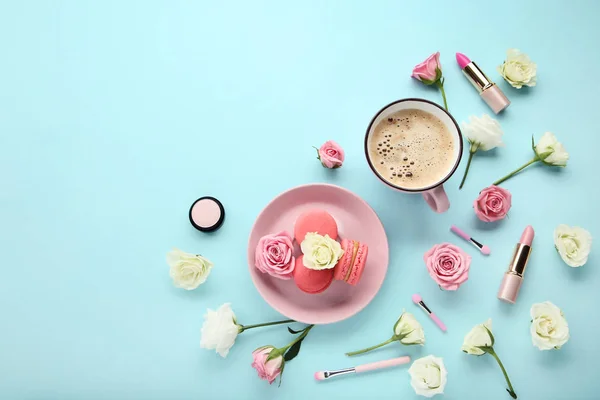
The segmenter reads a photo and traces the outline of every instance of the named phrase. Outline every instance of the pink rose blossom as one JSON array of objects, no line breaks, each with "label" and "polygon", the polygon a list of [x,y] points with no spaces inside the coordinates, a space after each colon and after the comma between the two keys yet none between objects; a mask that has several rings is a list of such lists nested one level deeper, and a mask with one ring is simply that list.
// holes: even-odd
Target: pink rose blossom
[{"label": "pink rose blossom", "polygon": [[335,142],[331,140],[324,143],[318,150],[318,158],[321,162],[324,167],[332,169],[341,167],[345,157],[344,152],[340,145]]},{"label": "pink rose blossom", "polygon": [[430,85],[434,83],[440,79],[442,75],[442,68],[439,60],[440,54],[438,51],[430,56],[423,62],[414,67],[412,74],[412,77],[428,85]]},{"label": "pink rose blossom", "polygon": [[256,349],[252,354],[253,360],[251,366],[257,370],[259,378],[268,381],[270,385],[281,373],[283,369],[284,360],[282,355],[278,355],[272,359],[268,360],[271,351],[276,350],[273,346],[267,346]]},{"label": "pink rose blossom", "polygon": [[511,193],[506,189],[493,185],[481,191],[478,197],[474,202],[475,213],[479,219],[485,222],[493,222],[505,218],[511,206]]},{"label": "pink rose blossom", "polygon": [[471,257],[458,247],[449,243],[443,243],[433,246],[430,250],[425,253],[424,258],[428,271],[433,280],[443,289],[448,290],[455,290],[468,279],[468,275],[471,261]]},{"label": "pink rose blossom", "polygon": [[295,259],[293,255],[293,245],[291,235],[286,232],[279,232],[281,233],[263,236],[258,242],[255,253],[255,267],[263,273],[267,273],[272,276],[277,278],[287,280],[292,278],[292,274],[295,266]]}]

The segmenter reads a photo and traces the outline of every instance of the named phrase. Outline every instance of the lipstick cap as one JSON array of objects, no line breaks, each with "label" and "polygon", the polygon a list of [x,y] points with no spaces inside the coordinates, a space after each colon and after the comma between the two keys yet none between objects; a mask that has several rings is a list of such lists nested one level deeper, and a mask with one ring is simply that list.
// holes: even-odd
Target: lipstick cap
[{"label": "lipstick cap", "polygon": [[505,273],[504,277],[497,296],[501,300],[514,304],[516,301],[523,279],[522,277],[515,274],[509,273]]},{"label": "lipstick cap", "polygon": [[482,98],[494,112],[496,114],[497,114],[509,106],[510,102],[498,86],[494,84],[481,92],[480,95]]}]

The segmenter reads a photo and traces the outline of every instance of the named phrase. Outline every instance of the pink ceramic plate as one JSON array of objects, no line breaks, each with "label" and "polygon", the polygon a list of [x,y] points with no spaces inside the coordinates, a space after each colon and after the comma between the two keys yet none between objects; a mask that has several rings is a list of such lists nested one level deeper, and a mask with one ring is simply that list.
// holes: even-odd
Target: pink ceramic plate
[{"label": "pink ceramic plate", "polygon": [[[389,257],[387,237],[384,229],[377,215],[365,201],[355,194],[338,186],[326,184],[310,184],[291,189],[281,194],[271,201],[259,215],[250,233],[248,249],[248,260],[251,277],[257,289],[266,302],[282,314],[291,319],[309,324],[323,324],[337,322],[353,316],[365,307],[375,296],[382,284],[387,270]],[[266,234],[275,233],[285,230],[292,235],[296,219],[302,212],[316,208],[324,209],[334,217],[338,225],[340,238],[350,238],[364,242],[370,247],[364,273],[358,285],[352,286],[340,281],[334,281],[327,290],[319,294],[306,294],[298,289],[293,280],[281,280],[262,273],[255,268],[254,261],[255,249],[259,239]],[[298,244],[295,244],[297,257],[301,254]]]}]

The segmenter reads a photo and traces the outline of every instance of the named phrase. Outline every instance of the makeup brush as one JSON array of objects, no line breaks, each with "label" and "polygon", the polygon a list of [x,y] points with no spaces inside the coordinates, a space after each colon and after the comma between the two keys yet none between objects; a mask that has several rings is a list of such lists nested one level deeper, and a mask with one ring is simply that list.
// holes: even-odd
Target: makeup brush
[{"label": "makeup brush", "polygon": [[489,255],[491,251],[489,247],[480,243],[471,237],[463,231],[454,225],[451,226],[451,231],[453,232],[465,240],[471,243],[476,247],[485,255]]},{"label": "makeup brush", "polygon": [[412,299],[414,303],[420,306],[423,310],[427,312],[430,317],[434,322],[442,331],[446,332],[447,329],[443,322],[431,311],[423,301],[420,295],[418,294],[413,294]]},{"label": "makeup brush", "polygon": [[396,366],[409,363],[411,358],[407,356],[397,358],[375,362],[362,365],[351,368],[349,368],[331,371],[319,371],[314,374],[314,378],[319,381],[325,380],[335,376],[337,376],[354,373],[361,373]]}]

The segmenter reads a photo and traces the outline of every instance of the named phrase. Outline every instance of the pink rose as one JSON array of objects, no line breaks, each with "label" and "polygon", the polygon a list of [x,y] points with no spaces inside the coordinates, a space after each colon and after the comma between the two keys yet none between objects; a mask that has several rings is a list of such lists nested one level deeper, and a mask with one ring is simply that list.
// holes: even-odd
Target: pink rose
[{"label": "pink rose", "polygon": [[449,243],[444,243],[433,246],[430,250],[425,253],[424,258],[428,271],[433,280],[436,281],[441,288],[447,290],[455,290],[468,279],[468,275],[471,261],[471,257],[458,247]]},{"label": "pink rose", "polygon": [[271,351],[276,350],[273,346],[264,346],[252,352],[253,360],[251,366],[257,370],[259,378],[268,381],[270,385],[282,372],[284,364],[283,356],[280,354],[270,359],[269,358]]},{"label": "pink rose", "polygon": [[295,266],[295,259],[293,255],[293,248],[292,237],[286,232],[281,232],[275,235],[265,235],[258,242],[255,253],[255,267],[263,273],[267,273],[272,276],[277,278],[287,280],[292,278],[292,274]]},{"label": "pink rose", "polygon": [[321,162],[324,167],[333,169],[341,167],[345,157],[344,152],[340,145],[335,142],[331,140],[324,143],[318,150],[318,158]]},{"label": "pink rose", "polygon": [[474,205],[475,213],[479,219],[485,222],[493,222],[505,218],[511,206],[511,193],[507,190],[493,185],[481,191],[477,199],[475,200]]},{"label": "pink rose", "polygon": [[427,85],[430,85],[436,82],[441,78],[442,74],[442,68],[439,60],[440,54],[438,51],[430,56],[423,62],[414,67],[412,74],[412,77],[422,82]]}]

